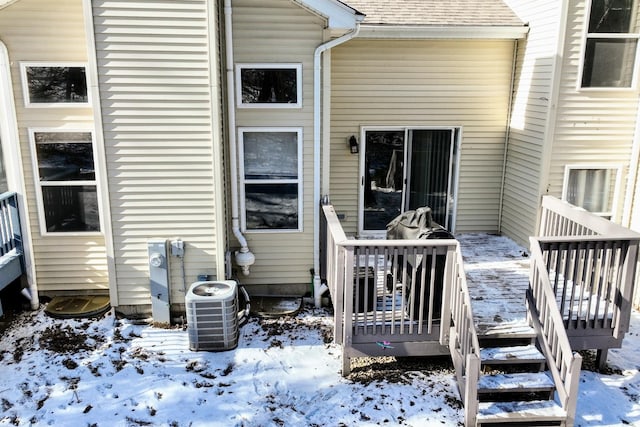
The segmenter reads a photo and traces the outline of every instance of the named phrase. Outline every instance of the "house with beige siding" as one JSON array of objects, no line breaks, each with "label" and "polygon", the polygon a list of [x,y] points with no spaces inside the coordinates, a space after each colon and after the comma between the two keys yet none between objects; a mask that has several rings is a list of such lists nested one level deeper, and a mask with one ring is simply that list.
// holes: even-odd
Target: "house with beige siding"
[{"label": "house with beige siding", "polygon": [[530,30],[527,39],[519,42],[516,66],[516,75],[507,147],[503,202],[500,231],[523,243],[535,227],[539,213],[539,198],[546,194],[554,195],[618,223],[638,230],[637,186],[638,178],[638,104],[640,100],[638,86],[638,26],[640,18],[637,1],[570,0],[564,1],[531,1],[505,0],[521,19],[529,24]]},{"label": "house with beige siding", "polygon": [[[3,189],[18,193],[24,230],[28,283],[36,296],[97,293],[109,295],[111,304],[126,313],[146,312],[159,305],[180,313],[188,285],[200,279],[221,280],[233,276],[255,295],[314,295],[319,299],[325,289],[320,276],[320,201],[331,201],[347,234],[383,238],[386,224],[402,212],[429,205],[435,221],[453,233],[480,232],[503,233],[521,243],[536,232],[541,195],[554,194],[626,225],[640,222],[636,207],[638,90],[636,81],[637,7],[632,0],[606,10],[612,2],[487,0],[443,1],[321,0],[216,0],[130,2],[125,0],[16,0],[0,5],[0,138],[3,160]],[[628,26],[600,29],[592,16],[603,16],[616,13]],[[158,250],[166,286],[158,293],[150,283]],[[619,76],[601,75],[598,70],[611,50],[617,59]]]}]

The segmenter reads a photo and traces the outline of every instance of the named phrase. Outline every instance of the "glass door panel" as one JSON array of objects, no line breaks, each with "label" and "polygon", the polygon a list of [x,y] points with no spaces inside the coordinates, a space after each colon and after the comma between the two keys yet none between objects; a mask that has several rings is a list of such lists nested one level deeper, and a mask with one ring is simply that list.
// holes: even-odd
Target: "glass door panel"
[{"label": "glass door panel", "polygon": [[404,202],[403,191],[404,191],[405,137],[405,130],[365,131],[364,157],[363,198],[363,218],[362,231],[384,231],[388,223],[401,213]]},{"label": "glass door panel", "polygon": [[407,210],[413,210],[425,206],[431,207],[433,220],[443,226],[448,227],[449,203],[450,185],[451,181],[452,130],[411,130],[409,134],[410,146],[409,154],[408,193]]}]

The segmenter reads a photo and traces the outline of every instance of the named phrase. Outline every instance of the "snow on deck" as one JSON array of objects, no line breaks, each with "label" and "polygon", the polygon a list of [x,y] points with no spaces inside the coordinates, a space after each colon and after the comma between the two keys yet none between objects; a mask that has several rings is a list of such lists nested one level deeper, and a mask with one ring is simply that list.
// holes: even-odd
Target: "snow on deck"
[{"label": "snow on deck", "polygon": [[456,239],[460,242],[470,295],[472,300],[472,308],[479,330],[484,330],[492,328],[519,327],[526,322],[526,311],[525,300],[529,274],[529,251],[506,237],[482,233],[456,235]]}]

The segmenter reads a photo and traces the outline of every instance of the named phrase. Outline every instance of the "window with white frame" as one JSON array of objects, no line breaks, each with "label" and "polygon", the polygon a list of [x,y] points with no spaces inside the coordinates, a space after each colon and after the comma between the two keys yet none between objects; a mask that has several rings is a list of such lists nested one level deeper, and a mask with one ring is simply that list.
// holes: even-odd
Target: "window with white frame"
[{"label": "window with white frame", "polygon": [[242,223],[244,231],[301,231],[302,210],[302,129],[282,128],[241,128],[239,132],[239,142],[242,209]]},{"label": "window with white frame", "polygon": [[85,107],[89,105],[87,86],[86,65],[79,63],[49,63],[21,62],[22,83],[25,103],[26,107],[70,106]]},{"label": "window with white frame", "polygon": [[611,220],[615,217],[615,210],[618,198],[622,170],[621,166],[614,166],[566,165],[565,172],[562,199],[574,205]]},{"label": "window with white frame", "polygon": [[93,135],[91,131],[29,130],[32,143],[37,193],[39,197],[38,204],[42,233],[55,233],[100,232],[97,186],[94,163],[94,152]]},{"label": "window with white frame", "polygon": [[302,106],[302,64],[236,64],[236,80],[238,107],[253,108],[298,108]]},{"label": "window with white frame", "polygon": [[589,8],[589,19],[584,49],[581,88],[631,88],[634,84],[637,52],[639,35],[637,25],[637,0],[591,0]]}]

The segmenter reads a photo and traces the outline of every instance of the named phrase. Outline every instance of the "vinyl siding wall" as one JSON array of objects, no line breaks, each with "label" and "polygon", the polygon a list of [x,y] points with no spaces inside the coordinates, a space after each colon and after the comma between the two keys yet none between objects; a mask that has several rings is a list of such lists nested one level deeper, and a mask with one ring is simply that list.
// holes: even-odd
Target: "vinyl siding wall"
[{"label": "vinyl siding wall", "polygon": [[[313,266],[313,213],[314,209],[313,188],[313,59],[315,48],[323,42],[323,31],[325,21],[288,0],[233,0],[233,33],[235,63],[302,63],[302,109],[236,108],[236,128],[267,127],[284,127],[303,128],[303,201],[302,232],[248,232],[244,233],[250,248],[257,258],[251,269],[251,274],[240,279],[248,285],[307,284],[311,281],[309,271]],[[279,287],[279,292],[287,292],[285,288]],[[238,245],[233,238],[232,245]]]},{"label": "vinyl siding wall", "polygon": [[348,136],[355,135],[359,137],[362,126],[460,126],[462,131],[460,171],[456,232],[484,231],[495,232],[498,226],[499,200],[503,165],[505,137],[514,45],[512,41],[411,41],[353,40],[332,50],[331,166],[330,197],[338,212],[345,215],[344,224],[348,232],[355,233],[357,229],[359,178],[358,156],[350,154],[346,143]]},{"label": "vinyl siding wall", "polygon": [[103,236],[94,234],[89,236],[41,235],[38,213],[32,158],[32,149],[28,133],[28,128],[83,129],[93,129],[93,113],[91,108],[67,108],[63,107],[25,108],[20,71],[20,61],[51,62],[87,62],[87,53],[81,0],[58,0],[54,1],[22,0],[0,10],[0,40],[5,43],[9,52],[16,110],[19,130],[20,146],[29,214],[28,222],[33,240],[33,260],[35,265],[37,286],[41,293],[57,293],[67,291],[108,291],[107,262]]},{"label": "vinyl siding wall", "polygon": [[585,8],[585,1],[570,0],[565,47],[556,123],[554,131],[555,135],[548,179],[548,190],[550,194],[561,197],[564,172],[566,164],[584,164],[623,165],[623,176],[615,221],[619,222],[622,215],[623,199],[625,194],[637,114],[638,100],[638,89],[626,90],[577,90],[581,60],[585,21],[588,14]]},{"label": "vinyl siding wall", "polygon": [[216,22],[208,22],[208,2],[204,0],[156,1],[97,0],[92,2],[98,68],[112,220],[116,277],[120,305],[150,304],[147,240],[154,238],[181,238],[185,243],[185,278],[178,258],[171,256],[171,302],[181,303],[184,299],[183,285],[187,287],[201,274],[217,275],[216,254],[224,249],[224,232],[216,222],[215,199],[224,184],[215,179],[215,147],[220,146],[219,135],[214,134],[215,124],[220,119],[212,114],[212,103],[217,103],[216,82],[212,77],[216,46],[210,46],[209,29],[215,29]]},{"label": "vinyl siding wall", "polygon": [[528,0],[507,0],[508,4],[524,22],[529,22],[530,29],[527,39],[518,42],[512,115],[510,124],[506,166],[501,232],[528,247],[528,236],[535,234],[541,193],[545,191],[545,150],[551,147],[547,126],[550,115],[554,64],[558,55],[557,50],[562,2],[555,0],[532,1]]}]

